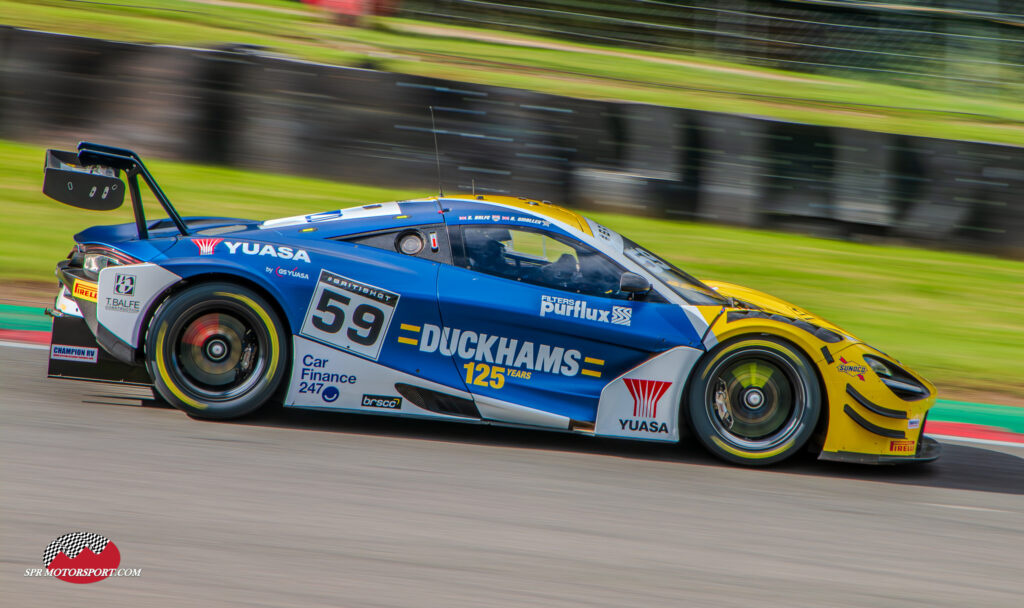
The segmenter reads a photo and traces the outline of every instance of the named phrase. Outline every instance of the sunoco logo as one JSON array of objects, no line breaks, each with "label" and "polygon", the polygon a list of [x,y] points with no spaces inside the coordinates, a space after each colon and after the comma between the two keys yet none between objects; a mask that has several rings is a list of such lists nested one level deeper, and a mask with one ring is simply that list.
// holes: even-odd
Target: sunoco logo
[{"label": "sunoco logo", "polygon": [[839,359],[840,363],[837,366],[837,370],[851,376],[856,376],[862,381],[866,378],[862,375],[868,371],[866,366],[851,363],[841,356]]},{"label": "sunoco logo", "polygon": [[33,568],[25,570],[25,576],[51,576],[70,583],[83,584],[96,582],[112,576],[141,576],[141,569],[133,569],[119,568],[121,558],[120,551],[114,543],[102,535],[80,531],[62,535],[49,544],[43,554],[44,569]]}]

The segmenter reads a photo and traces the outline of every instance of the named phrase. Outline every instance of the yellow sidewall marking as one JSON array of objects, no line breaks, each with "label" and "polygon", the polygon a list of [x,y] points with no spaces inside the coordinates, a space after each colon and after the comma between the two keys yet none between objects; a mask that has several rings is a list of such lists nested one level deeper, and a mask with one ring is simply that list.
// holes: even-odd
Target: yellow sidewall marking
[{"label": "yellow sidewall marking", "polygon": [[708,363],[702,376],[702,379],[707,377],[707,375],[714,366],[717,361],[727,354],[739,348],[745,348],[751,346],[761,346],[773,350],[778,353],[786,355],[791,360],[789,351],[778,344],[774,342],[770,342],[762,340],[742,340],[726,348],[719,353]]},{"label": "yellow sidewall marking", "polygon": [[792,446],[794,441],[791,439],[781,446],[772,450],[764,452],[748,452],[740,450],[728,444],[718,437],[714,435],[711,439],[719,448],[735,456],[748,459],[763,459],[775,456],[783,452]]},{"label": "yellow sidewall marking", "polygon": [[265,378],[265,382],[271,382],[277,367],[280,356],[280,347],[275,327],[266,311],[253,300],[245,296],[224,292],[216,292],[213,294],[236,299],[248,305],[263,321],[267,329],[270,336],[272,356],[268,366],[268,370]]},{"label": "yellow sidewall marking", "polygon": [[166,363],[164,359],[164,342],[168,327],[166,322],[159,328],[157,337],[155,358],[157,365],[158,371],[163,382],[176,397],[186,404],[197,409],[203,410],[207,408],[207,405],[201,403],[184,394],[181,390],[174,382],[167,370]]}]

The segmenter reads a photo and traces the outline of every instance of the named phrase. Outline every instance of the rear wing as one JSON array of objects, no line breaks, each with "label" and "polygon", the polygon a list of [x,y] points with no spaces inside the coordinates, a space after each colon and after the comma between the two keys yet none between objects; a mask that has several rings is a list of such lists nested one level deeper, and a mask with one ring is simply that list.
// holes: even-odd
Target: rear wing
[{"label": "rear wing", "polygon": [[130,150],[101,145],[82,141],[75,152],[47,149],[44,171],[43,194],[67,205],[90,210],[111,210],[119,208],[123,204],[126,188],[120,177],[122,170],[127,178],[127,189],[130,195],[139,239],[147,239],[149,235],[142,203],[139,182],[140,175],[152,193],[182,235],[189,235],[188,228],[136,153]]}]

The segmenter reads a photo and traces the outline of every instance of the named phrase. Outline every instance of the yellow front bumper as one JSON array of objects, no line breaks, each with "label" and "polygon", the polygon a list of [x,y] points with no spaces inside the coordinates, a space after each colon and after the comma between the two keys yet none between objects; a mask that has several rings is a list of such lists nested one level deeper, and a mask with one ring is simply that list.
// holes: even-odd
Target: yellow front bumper
[{"label": "yellow front bumper", "polygon": [[936,442],[922,441],[922,435],[926,414],[936,400],[936,391],[933,385],[910,370],[899,366],[928,389],[929,394],[925,397],[909,401],[899,397],[883,383],[862,358],[867,354],[900,365],[890,358],[862,343],[854,343],[817,361],[824,382],[827,395],[829,420],[820,458],[826,460],[886,463],[932,460],[939,456]]}]

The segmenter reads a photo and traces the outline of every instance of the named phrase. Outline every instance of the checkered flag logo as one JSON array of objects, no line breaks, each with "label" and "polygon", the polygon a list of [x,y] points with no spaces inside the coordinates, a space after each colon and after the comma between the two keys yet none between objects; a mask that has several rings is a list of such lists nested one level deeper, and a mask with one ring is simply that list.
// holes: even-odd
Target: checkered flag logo
[{"label": "checkered flag logo", "polygon": [[110,541],[102,535],[80,531],[62,535],[49,544],[44,552],[43,559],[44,566],[49,567],[56,557],[61,553],[73,560],[87,547],[97,556],[104,551]]},{"label": "checkered flag logo", "polygon": [[631,326],[632,309],[628,307],[618,306],[613,306],[612,309],[611,323],[626,326]]},{"label": "checkered flag logo", "polygon": [[80,531],[62,535],[51,542],[43,552],[43,563],[46,568],[26,570],[26,576],[50,576],[69,583],[78,584],[85,584],[97,582],[112,576],[140,576],[141,569],[120,569],[121,555],[116,543],[99,534]]}]

